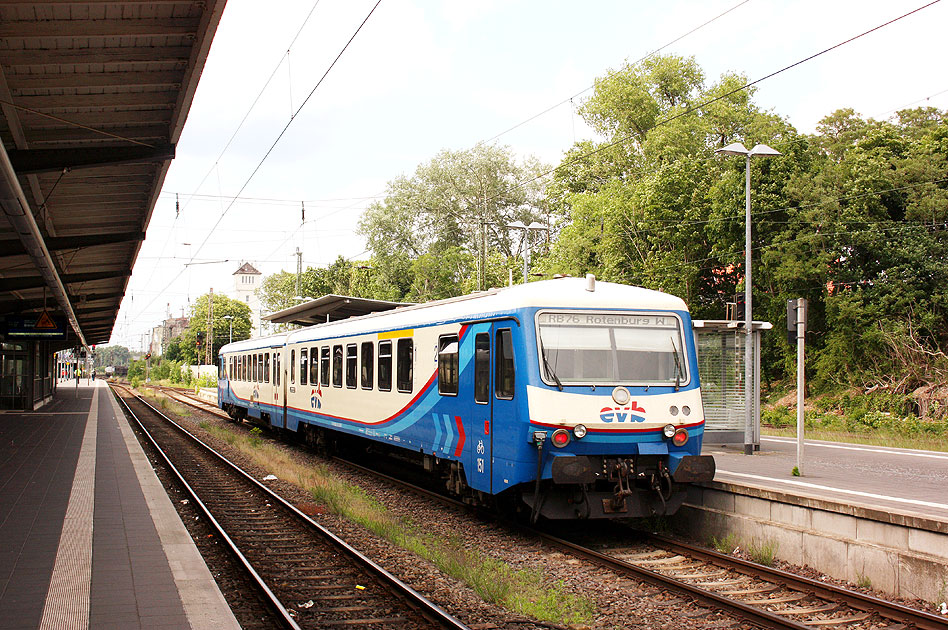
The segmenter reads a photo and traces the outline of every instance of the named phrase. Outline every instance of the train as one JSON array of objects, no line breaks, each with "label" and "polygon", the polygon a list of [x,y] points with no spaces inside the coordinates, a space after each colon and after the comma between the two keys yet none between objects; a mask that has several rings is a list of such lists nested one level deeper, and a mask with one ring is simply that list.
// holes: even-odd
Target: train
[{"label": "train", "polygon": [[219,352],[218,404],[231,418],[265,424],[321,448],[342,444],[417,464],[419,473],[436,477],[450,493],[472,503],[508,506],[535,520],[634,518],[673,514],[682,504],[689,484],[714,478],[714,459],[701,453],[704,423],[695,340],[689,310],[681,299],[660,291],[601,281],[592,276],[538,281],[373,313],[225,345]]}]

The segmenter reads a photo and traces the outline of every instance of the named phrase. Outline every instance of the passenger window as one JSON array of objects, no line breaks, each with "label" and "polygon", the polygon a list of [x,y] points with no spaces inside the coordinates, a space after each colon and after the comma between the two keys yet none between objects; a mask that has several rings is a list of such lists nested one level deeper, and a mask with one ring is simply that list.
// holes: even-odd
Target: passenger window
[{"label": "passenger window", "polygon": [[346,349],[346,384],[347,388],[357,388],[357,383],[358,360],[357,353],[357,344],[347,344]]},{"label": "passenger window", "polygon": [[392,341],[380,341],[378,351],[378,387],[380,391],[391,391],[392,387]]},{"label": "passenger window", "polygon": [[514,395],[514,359],[511,329],[499,329],[496,336],[495,363],[495,394],[498,399],[512,399]]},{"label": "passenger window", "polygon": [[343,379],[343,349],[341,345],[334,345],[333,348],[332,375],[332,385],[335,387],[341,387]]},{"label": "passenger window", "polygon": [[490,338],[489,333],[478,333],[475,338],[474,398],[476,403],[489,403],[490,372]]},{"label": "passenger window", "polygon": [[459,376],[459,352],[457,335],[447,335],[439,338],[438,367],[439,394],[454,396],[458,394]]},{"label": "passenger window", "polygon": [[290,383],[291,385],[295,384],[296,380],[295,375],[295,371],[294,367],[296,363],[295,349],[292,349],[290,357]]},{"label": "passenger window", "polygon": [[374,346],[372,342],[363,342],[361,345],[361,387],[364,389],[372,389],[373,385],[373,373],[374,351]]},{"label": "passenger window", "polygon": [[255,353],[251,355],[252,362],[251,365],[251,382],[257,383],[258,361],[256,352]]},{"label": "passenger window", "polygon": [[397,343],[396,372],[396,383],[399,392],[411,393],[413,385],[413,340],[409,338],[407,339],[399,339]]},{"label": "passenger window", "polygon": [[263,354],[264,359],[263,366],[264,364],[263,375],[263,380],[266,384],[270,382],[270,353],[268,352]]},{"label": "passenger window", "polygon": [[308,381],[307,377],[308,375],[308,350],[304,348],[300,350],[300,362],[299,366],[300,382],[301,385],[307,385]]},{"label": "passenger window", "polygon": [[309,380],[311,384],[316,385],[318,381],[319,359],[318,348],[313,346],[310,350],[310,367]]},{"label": "passenger window", "polygon": [[320,381],[322,386],[328,387],[330,383],[330,349],[327,345],[321,348],[321,368]]},{"label": "passenger window", "polygon": [[274,352],[274,358],[273,365],[274,363],[273,381],[276,386],[280,385],[281,376],[280,371],[280,353]]}]

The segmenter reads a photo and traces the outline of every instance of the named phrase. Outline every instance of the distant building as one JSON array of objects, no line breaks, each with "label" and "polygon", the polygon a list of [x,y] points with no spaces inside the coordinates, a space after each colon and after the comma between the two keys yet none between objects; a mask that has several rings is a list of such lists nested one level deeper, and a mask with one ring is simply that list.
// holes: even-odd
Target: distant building
[{"label": "distant building", "polygon": [[261,304],[256,292],[262,286],[262,274],[248,262],[241,265],[234,274],[236,299],[241,301],[249,306],[251,314],[251,336],[259,336],[261,332]]},{"label": "distant building", "polygon": [[190,321],[188,317],[169,317],[160,325],[153,328],[149,351],[154,356],[162,356],[166,351],[171,340],[181,334],[188,326]]}]

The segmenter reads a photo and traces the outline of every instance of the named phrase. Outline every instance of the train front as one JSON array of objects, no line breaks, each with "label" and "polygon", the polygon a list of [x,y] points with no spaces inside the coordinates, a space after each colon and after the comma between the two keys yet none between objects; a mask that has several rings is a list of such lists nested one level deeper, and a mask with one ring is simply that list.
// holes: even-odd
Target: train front
[{"label": "train front", "polygon": [[[700,455],[704,424],[696,351],[690,316],[682,301],[668,294],[599,282],[601,305],[589,295],[579,308],[541,308],[534,313],[539,380],[528,385],[529,427],[525,440],[535,452],[541,481],[521,495],[530,507],[534,521],[539,515],[553,519],[598,518],[637,518],[675,513],[685,498],[688,483],[713,479],[714,458]],[[614,308],[618,302],[635,307]]]}]

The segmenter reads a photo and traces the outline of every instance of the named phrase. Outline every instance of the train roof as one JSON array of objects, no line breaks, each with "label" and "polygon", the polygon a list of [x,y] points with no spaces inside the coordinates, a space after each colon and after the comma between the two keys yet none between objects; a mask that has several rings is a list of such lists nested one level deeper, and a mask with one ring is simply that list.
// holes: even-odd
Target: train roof
[{"label": "train roof", "polygon": [[288,333],[287,344],[373,331],[380,329],[391,330],[465,319],[481,319],[502,316],[523,308],[562,308],[635,309],[688,311],[684,301],[677,297],[663,292],[621,284],[595,281],[593,291],[587,290],[587,278],[561,278],[500,288],[453,298],[414,305],[339,321],[315,325]]},{"label": "train roof", "polygon": [[301,329],[227,344],[219,352],[239,352],[331,337],[363,333],[381,329],[394,330],[463,319],[479,319],[503,316],[522,308],[569,308],[631,309],[688,311],[684,301],[677,297],[663,292],[622,284],[594,281],[594,291],[588,291],[588,280],[584,278],[561,278],[487,290],[457,297],[414,305],[316,325]]}]

